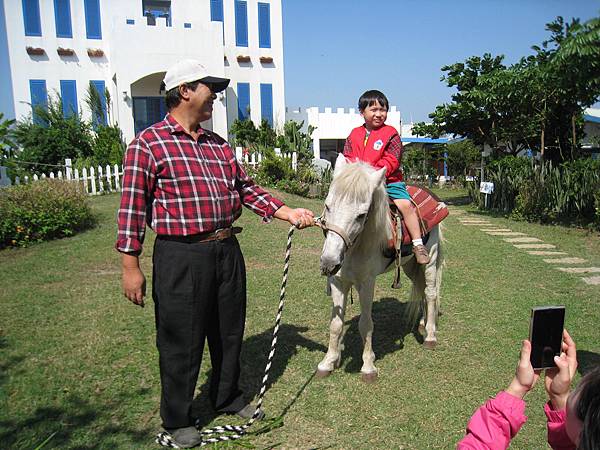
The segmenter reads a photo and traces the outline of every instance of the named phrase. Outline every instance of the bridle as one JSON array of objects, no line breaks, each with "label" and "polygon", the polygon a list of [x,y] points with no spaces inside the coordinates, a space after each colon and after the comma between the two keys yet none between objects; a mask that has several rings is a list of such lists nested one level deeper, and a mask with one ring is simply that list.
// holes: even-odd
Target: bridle
[{"label": "bridle", "polygon": [[[347,251],[355,243],[360,233],[352,240],[350,238],[344,229],[326,220],[325,215],[325,209],[320,217],[315,218],[315,225],[321,228],[325,237],[327,237],[327,232],[330,231],[338,235],[343,241]],[[365,220],[368,220],[368,215],[367,217]]]}]

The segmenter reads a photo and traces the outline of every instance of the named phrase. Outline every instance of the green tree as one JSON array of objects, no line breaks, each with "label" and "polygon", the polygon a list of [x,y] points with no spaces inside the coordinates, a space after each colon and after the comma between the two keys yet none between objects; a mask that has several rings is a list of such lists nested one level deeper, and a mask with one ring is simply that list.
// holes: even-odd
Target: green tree
[{"label": "green tree", "polygon": [[441,68],[447,74],[442,78],[448,86],[457,88],[451,103],[440,105],[430,115],[432,124],[418,123],[412,132],[422,135],[437,136],[443,134],[452,134],[467,137],[477,145],[487,144],[498,153],[515,155],[524,148],[539,151],[544,158],[556,162],[579,157],[578,146],[583,126],[582,110],[597,101],[600,93],[600,21],[596,18],[582,24],[576,18],[568,24],[560,17],[546,27],[551,34],[550,38],[539,46],[532,47],[535,53],[508,67],[502,63],[503,56],[493,57],[489,54],[469,58],[463,63],[458,63]]},{"label": "green tree", "polygon": [[266,119],[262,119],[261,123],[257,131],[256,140],[256,144],[267,147],[275,147],[276,141],[277,136],[275,131]]},{"label": "green tree", "polygon": [[249,119],[242,120],[236,119],[230,127],[229,132],[233,139],[231,139],[234,143],[234,145],[240,145],[247,148],[252,146],[257,143],[258,137],[258,131],[253,122]]},{"label": "green tree", "polygon": [[12,153],[15,146],[13,139],[13,127],[15,123],[15,119],[3,119],[4,115],[0,112],[0,163],[4,160],[13,156]]},{"label": "green tree", "polygon": [[299,162],[311,162],[314,156],[312,150],[312,140],[311,136],[316,127],[309,125],[306,133],[302,132],[301,130],[304,125],[304,122],[298,122],[291,120],[284,123],[283,134],[278,137],[276,145],[284,151],[297,153]]},{"label": "green tree", "polygon": [[28,166],[29,170],[47,172],[47,167],[43,165],[62,165],[66,158],[78,158],[92,156],[92,144],[93,138],[89,124],[83,120],[77,113],[65,118],[63,114],[61,97],[57,95],[56,98],[49,96],[47,108],[41,107],[35,107],[35,113],[40,121],[33,122],[32,115],[16,123],[14,131],[15,142],[23,149],[15,155],[18,160],[34,163]]},{"label": "green tree", "polygon": [[481,150],[471,141],[467,139],[445,145],[446,160],[449,175],[454,176],[464,176],[468,175],[469,171],[475,167],[479,163],[481,156]]}]

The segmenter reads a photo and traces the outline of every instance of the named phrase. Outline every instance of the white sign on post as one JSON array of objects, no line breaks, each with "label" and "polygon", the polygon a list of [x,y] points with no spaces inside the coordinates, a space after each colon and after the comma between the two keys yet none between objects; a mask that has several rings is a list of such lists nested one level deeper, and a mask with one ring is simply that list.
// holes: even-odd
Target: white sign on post
[{"label": "white sign on post", "polygon": [[494,183],[490,182],[481,182],[480,185],[480,192],[485,194],[489,194],[493,193],[494,189]]},{"label": "white sign on post", "polygon": [[484,205],[486,209],[488,206],[488,197],[494,190],[494,183],[490,182],[481,182],[480,185],[480,193],[484,193],[485,195],[485,201]]}]

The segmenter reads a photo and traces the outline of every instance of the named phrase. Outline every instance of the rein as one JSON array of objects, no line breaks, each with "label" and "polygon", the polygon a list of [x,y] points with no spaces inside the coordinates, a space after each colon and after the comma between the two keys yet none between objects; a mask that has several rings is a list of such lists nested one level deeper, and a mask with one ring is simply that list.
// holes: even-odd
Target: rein
[{"label": "rein", "polygon": [[[276,348],[278,331],[279,331],[284,304],[285,292],[286,290],[293,233],[297,226],[293,225],[289,229],[288,233],[284,265],[282,282],[281,284],[280,299],[273,332],[271,346],[267,361],[255,411],[247,423],[241,426],[230,425],[218,426],[210,429],[200,430],[198,421],[196,425],[203,439],[199,446],[203,446],[219,442],[236,440],[247,434],[247,430],[256,420],[260,413],[261,408],[266,390],[268,378]],[[155,442],[165,447],[175,448],[179,448],[168,432],[164,431],[157,435]],[[228,435],[216,436],[223,433],[233,433]]]}]

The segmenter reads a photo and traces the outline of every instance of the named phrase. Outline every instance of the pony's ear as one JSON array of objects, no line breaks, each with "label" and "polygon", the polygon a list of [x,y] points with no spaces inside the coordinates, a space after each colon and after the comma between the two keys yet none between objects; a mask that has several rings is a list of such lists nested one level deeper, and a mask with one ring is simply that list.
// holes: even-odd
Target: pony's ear
[{"label": "pony's ear", "polygon": [[378,184],[385,181],[386,172],[386,168],[384,167],[376,171],[371,174],[371,178],[375,184]]},{"label": "pony's ear", "polygon": [[347,163],[345,156],[341,153],[340,152],[336,160],[335,166],[334,173],[337,172],[343,168]]}]

